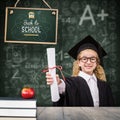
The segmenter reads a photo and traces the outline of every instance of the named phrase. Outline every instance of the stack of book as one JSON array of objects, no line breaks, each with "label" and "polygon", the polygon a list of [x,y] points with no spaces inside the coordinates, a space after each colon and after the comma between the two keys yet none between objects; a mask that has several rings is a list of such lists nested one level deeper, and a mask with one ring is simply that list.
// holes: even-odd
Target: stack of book
[{"label": "stack of book", "polygon": [[36,100],[34,99],[29,99],[13,98],[6,98],[0,97],[0,120],[36,120],[36,111],[37,109],[36,104]]}]

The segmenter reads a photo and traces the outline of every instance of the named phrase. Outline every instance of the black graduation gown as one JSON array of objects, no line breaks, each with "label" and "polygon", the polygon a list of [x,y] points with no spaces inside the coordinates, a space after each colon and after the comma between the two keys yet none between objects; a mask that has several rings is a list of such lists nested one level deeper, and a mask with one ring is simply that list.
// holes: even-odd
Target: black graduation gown
[{"label": "black graduation gown", "polygon": [[[65,82],[66,86],[66,89],[64,94],[60,95],[60,100],[58,102],[54,103],[53,104],[53,105],[58,106],[93,106],[93,101],[90,91],[89,87],[86,81],[81,77],[77,76],[78,77],[72,77],[66,78]],[[107,83],[107,82],[99,80],[100,79],[97,79],[97,83],[99,92],[99,106],[114,106],[114,102],[110,86]]]}]

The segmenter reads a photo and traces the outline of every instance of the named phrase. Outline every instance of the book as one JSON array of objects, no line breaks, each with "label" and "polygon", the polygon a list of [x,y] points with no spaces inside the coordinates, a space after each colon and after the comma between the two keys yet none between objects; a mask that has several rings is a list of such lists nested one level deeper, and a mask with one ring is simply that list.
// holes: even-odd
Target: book
[{"label": "book", "polygon": [[11,108],[7,109],[2,108],[1,110],[0,108],[0,116],[2,116],[7,117],[5,116],[11,117],[9,116],[15,117],[13,116],[18,117],[36,117],[36,109],[30,109],[32,108],[29,109],[25,108],[27,109],[23,108],[22,109],[18,109],[14,108],[16,109]]},{"label": "book", "polygon": [[13,98],[3,97],[5,98],[1,97],[0,98],[0,108],[36,108],[36,100],[34,99],[27,99],[17,98]]},{"label": "book", "polygon": [[37,112],[36,108],[37,110],[36,104],[36,100],[34,99],[27,99],[17,98],[13,98],[3,97],[5,98],[1,97],[3,98],[0,97],[0,116],[3,117],[23,117],[21,118],[27,117],[36,118],[36,110]]},{"label": "book", "polygon": [[36,118],[29,118],[25,117],[27,118],[14,117],[0,117],[0,120],[36,120]]}]

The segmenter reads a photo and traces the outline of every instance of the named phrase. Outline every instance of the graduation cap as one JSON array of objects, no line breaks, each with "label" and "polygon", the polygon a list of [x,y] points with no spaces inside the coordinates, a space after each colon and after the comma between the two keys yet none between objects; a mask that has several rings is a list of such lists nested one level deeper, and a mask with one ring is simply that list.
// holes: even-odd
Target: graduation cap
[{"label": "graduation cap", "polygon": [[97,52],[100,59],[102,59],[106,54],[107,56],[107,54],[100,44],[95,40],[94,39],[94,38],[89,35],[88,36],[84,38],[84,39],[79,42],[73,47],[69,50],[68,54],[75,59],[77,59],[77,55],[82,51],[86,49],[91,49]]}]

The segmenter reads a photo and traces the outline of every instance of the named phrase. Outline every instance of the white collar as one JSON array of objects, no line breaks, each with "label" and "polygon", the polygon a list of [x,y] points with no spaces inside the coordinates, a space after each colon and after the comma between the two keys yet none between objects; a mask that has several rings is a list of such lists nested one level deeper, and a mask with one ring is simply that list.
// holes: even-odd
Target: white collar
[{"label": "white collar", "polygon": [[82,71],[80,71],[78,75],[79,76],[83,78],[88,82],[91,77],[93,77],[91,78],[95,80],[96,83],[97,81],[97,79],[95,75],[96,74],[90,75]]}]

